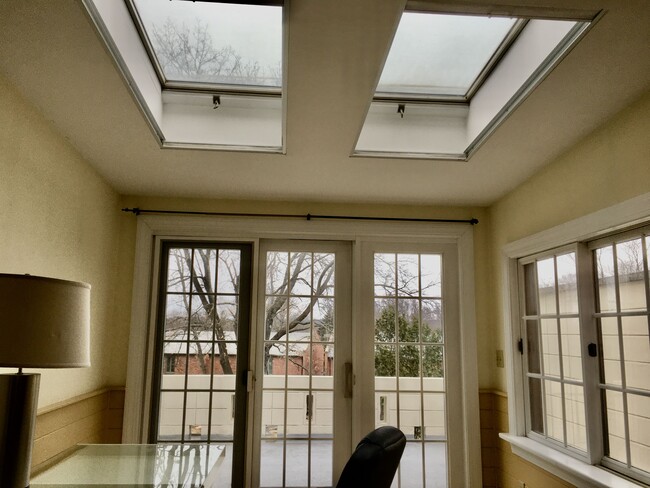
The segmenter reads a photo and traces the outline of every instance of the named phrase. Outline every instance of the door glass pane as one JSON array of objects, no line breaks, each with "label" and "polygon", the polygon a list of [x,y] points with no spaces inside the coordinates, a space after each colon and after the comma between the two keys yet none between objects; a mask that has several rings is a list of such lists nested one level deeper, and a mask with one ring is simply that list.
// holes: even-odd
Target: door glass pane
[{"label": "door glass pane", "polygon": [[423,486],[423,444],[419,442],[410,442],[408,440],[401,459],[399,472],[400,486],[403,488],[407,487],[418,488]]},{"label": "door glass pane", "polygon": [[394,254],[375,254],[374,269],[375,296],[381,297],[384,296],[395,296],[396,292],[396,263]]},{"label": "door glass pane", "polygon": [[316,440],[311,443],[311,457],[315,462],[311,462],[311,487],[327,487],[332,486],[332,472],[328,464],[317,462],[322,459],[331,459],[333,454],[332,451],[332,441],[320,441]]},{"label": "door glass pane", "polygon": [[161,441],[174,441],[181,438],[183,427],[184,392],[161,392],[160,396],[159,405],[158,438]]},{"label": "door glass pane", "polygon": [[312,329],[312,341],[334,342],[334,300],[331,298],[319,298],[314,305],[312,312],[313,316]]},{"label": "door glass pane", "polygon": [[423,397],[424,401],[424,430],[423,434],[426,440],[444,440],[446,436],[445,405],[445,395],[442,393],[424,393]]},{"label": "door glass pane", "polygon": [[537,276],[538,294],[540,314],[556,314],[555,275],[554,258],[549,258],[543,260],[537,261]]},{"label": "door glass pane", "polygon": [[336,292],[334,288],[335,254],[329,253],[269,251],[266,255],[265,312],[263,323],[267,340],[264,347],[262,389],[263,398],[261,452],[260,486],[321,486],[331,482],[332,470],[332,450],[334,435],[334,384],[335,350],[334,343]]},{"label": "door glass pane", "polygon": [[421,303],[421,325],[422,341],[425,342],[439,343],[443,341],[442,316],[442,301],[439,299],[423,299]]},{"label": "door glass pane", "polygon": [[397,254],[397,291],[399,296],[418,296],[420,284],[419,281],[419,256],[416,254]]},{"label": "door glass pane", "polygon": [[556,258],[558,284],[559,312],[563,314],[578,313],[578,300],[577,285],[576,264],[575,253],[570,253],[561,255]]},{"label": "door glass pane", "polygon": [[238,250],[220,249],[218,253],[217,293],[222,294],[239,294],[241,261],[241,254]]},{"label": "door glass pane", "polygon": [[[238,389],[234,380],[239,361],[247,361],[248,311],[240,309],[241,303],[247,303],[250,291],[249,277],[242,274],[242,265],[250,260],[250,246],[221,245],[217,244],[179,245],[170,243],[162,245],[164,285],[160,291],[160,300],[164,305],[159,322],[163,331],[158,360],[161,366],[157,384],[159,391],[154,397],[157,414],[156,425],[152,432],[152,442],[214,442],[224,449],[224,460],[219,477],[225,484],[236,482],[232,469],[233,463],[241,463],[244,451],[243,436],[239,439],[236,434],[245,421],[245,404],[237,405],[234,400]],[[239,325],[243,320],[246,327],[240,330]]]},{"label": "door glass pane", "polygon": [[538,315],[537,296],[536,292],[537,288],[536,283],[535,266],[532,262],[524,266],[525,309],[525,315]]},{"label": "door glass pane", "polygon": [[170,294],[166,296],[164,334],[166,340],[182,340],[189,324],[189,307],[190,295],[186,294]]},{"label": "door glass pane", "polygon": [[419,327],[420,323],[419,314],[419,309],[420,301],[416,299],[398,299],[398,332],[399,342],[419,342],[419,338],[420,332]]},{"label": "door glass pane", "polygon": [[421,265],[421,273],[422,287],[421,292],[423,297],[442,297],[442,260],[440,255],[435,254],[431,255],[420,255]]},{"label": "door glass pane", "polygon": [[334,296],[335,270],[334,261],[336,256],[332,253],[314,253],[313,257],[314,263],[313,278],[314,294],[317,296]]},{"label": "door glass pane", "polygon": [[[439,474],[446,473],[446,422],[444,366],[445,351],[444,332],[444,302],[442,278],[442,256],[437,254],[396,254],[378,253],[374,256],[375,286],[375,425],[394,425],[404,432],[408,439],[394,486],[409,487],[446,486],[446,477]],[[397,298],[387,298],[386,290],[396,290]],[[424,475],[436,472],[430,479]],[[390,263],[395,263],[395,273]]]},{"label": "door glass pane", "polygon": [[447,461],[446,443],[425,443],[425,456],[426,462],[425,466],[426,484],[427,488],[447,488],[448,484]]},{"label": "door glass pane", "polygon": [[167,279],[167,292],[172,293],[189,293],[190,289],[190,265],[192,261],[192,250],[187,248],[169,249]]}]

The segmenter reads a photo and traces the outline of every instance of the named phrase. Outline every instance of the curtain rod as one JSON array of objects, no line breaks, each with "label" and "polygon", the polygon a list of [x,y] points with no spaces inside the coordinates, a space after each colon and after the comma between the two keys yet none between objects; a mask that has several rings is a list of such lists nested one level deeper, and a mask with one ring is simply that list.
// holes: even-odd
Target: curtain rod
[{"label": "curtain rod", "polygon": [[236,217],[253,217],[276,218],[293,218],[310,220],[321,219],[360,220],[379,221],[397,221],[420,222],[449,223],[464,223],[474,225],[479,223],[478,219],[474,218],[468,219],[438,219],[416,218],[384,217],[344,216],[312,214],[272,214],[250,213],[217,212],[197,211],[154,210],[153,210],[136,208],[123,208],[122,211],[132,213],[137,216],[143,214],[164,214],[187,215],[223,216]]}]

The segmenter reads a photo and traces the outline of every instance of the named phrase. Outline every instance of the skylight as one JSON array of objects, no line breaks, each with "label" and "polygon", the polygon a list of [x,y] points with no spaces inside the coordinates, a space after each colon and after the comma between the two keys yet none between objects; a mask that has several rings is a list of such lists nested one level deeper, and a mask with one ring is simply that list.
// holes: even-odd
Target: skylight
[{"label": "skylight", "polygon": [[536,18],[528,14],[518,18],[513,10],[510,17],[485,14],[467,15],[408,10],[403,13],[376,89],[353,152],[354,156],[395,157],[454,160],[467,160],[544,79],[587,31],[590,25],[589,19],[543,17]]},{"label": "skylight", "polygon": [[513,18],[451,15],[414,12],[404,12],[398,28],[377,88],[377,95],[423,95],[433,97],[467,98],[472,90],[487,73],[492,61],[514,36],[521,22]]},{"label": "skylight", "polygon": [[278,92],[282,85],[282,7],[278,6],[179,1],[141,0],[131,0],[135,18],[150,56],[164,87],[169,88],[211,88],[228,86],[241,90],[260,88]]}]

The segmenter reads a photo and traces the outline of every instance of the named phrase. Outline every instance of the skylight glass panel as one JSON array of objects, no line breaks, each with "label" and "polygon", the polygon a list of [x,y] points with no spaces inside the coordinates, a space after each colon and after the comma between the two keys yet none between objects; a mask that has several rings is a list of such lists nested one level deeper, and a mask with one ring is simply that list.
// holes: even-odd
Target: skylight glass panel
[{"label": "skylight glass panel", "polygon": [[435,96],[465,96],[515,25],[517,19],[509,18],[469,16],[408,12],[404,11],[377,88],[377,93],[426,95]]},{"label": "skylight glass panel", "polygon": [[282,7],[203,2],[147,0],[132,0],[159,68],[166,83],[254,86],[279,88],[282,84]]}]

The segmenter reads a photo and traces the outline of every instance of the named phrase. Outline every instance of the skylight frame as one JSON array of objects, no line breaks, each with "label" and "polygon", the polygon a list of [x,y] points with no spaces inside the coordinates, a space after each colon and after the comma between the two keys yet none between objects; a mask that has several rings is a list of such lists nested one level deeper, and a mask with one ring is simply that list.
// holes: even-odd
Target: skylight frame
[{"label": "skylight frame", "polygon": [[[403,92],[389,92],[375,91],[372,101],[392,103],[397,102],[428,103],[469,103],[474,95],[488,78],[501,59],[507,52],[528,23],[528,19],[513,15],[491,15],[490,17],[514,18],[516,21],[485,64],[464,95],[427,94]],[[484,14],[473,14],[441,12],[407,6],[403,13],[415,13],[433,15],[449,15],[471,17],[489,17]],[[386,54],[386,62],[391,49]],[[382,65],[382,74],[384,68]]]},{"label": "skylight frame", "polygon": [[[174,81],[167,79],[141,17],[135,4],[135,0],[124,0],[144,48],[163,90],[180,91],[188,93],[209,93],[213,94],[261,97],[282,97],[284,84],[286,51],[284,33],[282,43],[281,74],[281,87],[275,87],[260,85],[253,85],[218,83]],[[241,5],[275,6],[283,9],[283,25],[285,17],[284,10],[285,0],[175,0],[179,1],[186,1],[194,3],[198,1],[206,3],[219,3]]]}]

